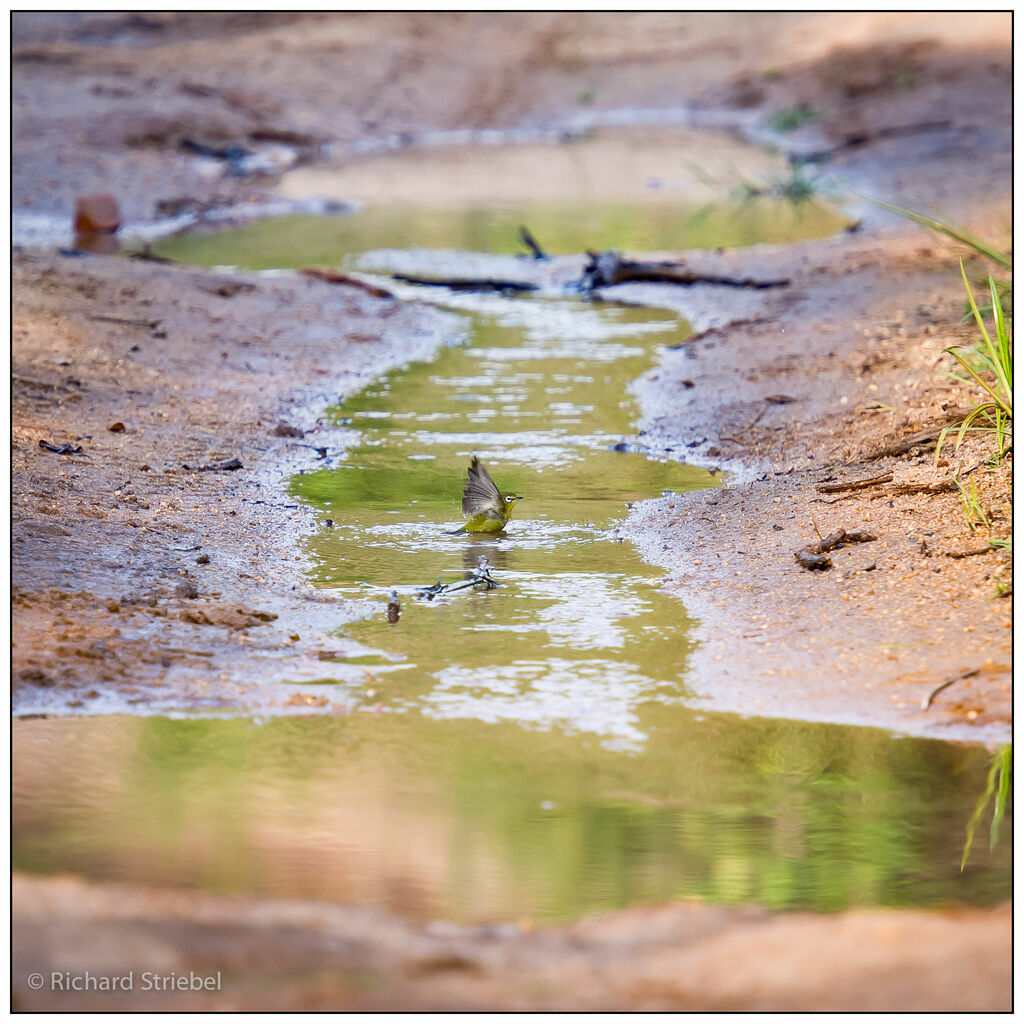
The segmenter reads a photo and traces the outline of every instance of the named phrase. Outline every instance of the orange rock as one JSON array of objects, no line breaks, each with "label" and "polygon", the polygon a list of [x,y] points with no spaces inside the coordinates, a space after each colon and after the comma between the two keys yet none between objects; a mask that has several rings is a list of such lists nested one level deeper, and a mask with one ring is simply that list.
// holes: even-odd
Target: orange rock
[{"label": "orange rock", "polygon": [[75,231],[80,232],[101,232],[112,233],[117,231],[121,223],[121,216],[116,199],[108,192],[77,197],[75,209]]}]

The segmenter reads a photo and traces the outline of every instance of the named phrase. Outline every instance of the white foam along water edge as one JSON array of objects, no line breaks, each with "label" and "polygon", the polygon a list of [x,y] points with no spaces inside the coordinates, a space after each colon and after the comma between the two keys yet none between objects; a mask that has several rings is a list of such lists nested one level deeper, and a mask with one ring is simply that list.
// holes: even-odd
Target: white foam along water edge
[{"label": "white foam along water edge", "polygon": [[434,148],[453,146],[498,146],[527,143],[562,143],[568,139],[581,137],[598,128],[665,127],[735,131],[754,137],[759,141],[775,140],[779,135],[768,129],[762,114],[756,111],[703,108],[680,105],[660,108],[637,108],[629,107],[589,111],[507,128],[471,128],[401,132],[345,143],[329,143],[323,153],[328,158],[373,156],[415,147]]},{"label": "white foam along water edge", "polygon": [[[203,224],[226,225],[243,221],[299,215],[321,216],[346,215],[359,211],[359,203],[344,203],[321,197],[297,200],[278,200],[259,203],[242,203],[182,214],[150,221],[132,220],[125,221],[115,236],[124,244],[152,243],[187,231]],[[11,210],[11,245],[29,247],[71,247],[76,237],[73,211],[47,212]]]}]

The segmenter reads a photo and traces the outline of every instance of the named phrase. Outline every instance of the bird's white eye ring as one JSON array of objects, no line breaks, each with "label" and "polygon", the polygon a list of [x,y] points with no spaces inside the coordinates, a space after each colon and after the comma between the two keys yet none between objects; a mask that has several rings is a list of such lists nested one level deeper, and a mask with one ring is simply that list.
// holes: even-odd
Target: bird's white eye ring
[{"label": "bird's white eye ring", "polygon": [[505,499],[506,503],[508,503],[512,501],[512,497],[510,496],[506,496]]}]

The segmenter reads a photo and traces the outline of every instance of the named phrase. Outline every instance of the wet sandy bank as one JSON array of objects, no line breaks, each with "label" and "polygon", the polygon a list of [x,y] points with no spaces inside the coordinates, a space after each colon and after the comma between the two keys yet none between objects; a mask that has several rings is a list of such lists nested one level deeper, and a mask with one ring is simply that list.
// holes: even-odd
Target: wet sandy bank
[{"label": "wet sandy bank", "polygon": [[[346,431],[319,423],[321,410],[388,370],[463,338],[462,320],[432,308],[377,298],[350,286],[325,283],[303,275],[227,275],[110,257],[16,256],[14,265],[13,442],[13,644],[14,712],[21,714],[74,710],[89,714],[135,707],[148,713],[191,709],[286,710],[307,706],[303,689],[279,684],[321,678],[339,645],[324,638],[355,613],[350,603],[318,593],[303,580],[297,541],[322,525],[283,489],[288,474],[322,466],[342,451]],[[340,686],[335,701],[358,705],[359,695]],[[79,450],[58,455],[39,442]]]},{"label": "wet sandy bank", "polygon": [[[910,734],[1005,742],[1011,735],[1011,598],[997,596],[1010,580],[1009,553],[986,546],[987,532],[969,529],[950,477],[985,465],[992,444],[969,440],[959,450],[951,440],[936,461],[934,440],[905,445],[902,454],[878,454],[931,427],[956,421],[956,412],[977,401],[972,391],[950,380],[946,346],[969,343],[972,329],[960,322],[957,253],[925,240],[890,234],[859,241],[837,240],[739,253],[721,260],[721,270],[790,275],[793,284],[783,295],[754,295],[741,311],[715,288],[672,295],[646,286],[647,300],[665,302],[701,324],[714,324],[663,358],[659,367],[634,385],[645,414],[640,438],[654,448],[734,470],[734,482],[720,491],[661,498],[633,509],[625,531],[648,559],[671,569],[666,581],[701,621],[691,683],[708,707],[745,713],[879,725]],[[1008,467],[978,473],[994,536],[1008,536],[1011,528]],[[870,534],[875,540],[834,551],[829,571],[810,571],[797,564],[794,553],[841,529]],[[943,680],[975,669],[980,673],[954,685],[924,711],[921,702]],[[843,490],[845,484],[878,480],[877,484]]]}]

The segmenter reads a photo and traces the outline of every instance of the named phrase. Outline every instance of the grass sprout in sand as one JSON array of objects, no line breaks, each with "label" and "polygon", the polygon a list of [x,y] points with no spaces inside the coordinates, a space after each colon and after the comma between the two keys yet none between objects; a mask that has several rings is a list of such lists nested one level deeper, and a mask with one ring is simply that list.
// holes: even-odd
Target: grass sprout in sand
[{"label": "grass sprout in sand", "polygon": [[[982,337],[970,350],[956,345],[944,350],[960,363],[973,381],[987,393],[989,399],[974,406],[956,430],[958,447],[968,430],[981,430],[992,434],[996,442],[999,456],[1005,454],[1012,439],[1013,387],[1013,355],[1010,329],[994,279],[988,278],[995,329],[995,339],[990,335],[977,305],[961,259],[960,267],[971,310]],[[947,434],[955,428],[950,428],[940,436],[936,452],[937,457]],[[973,426],[978,422],[987,422],[988,426]]]}]

